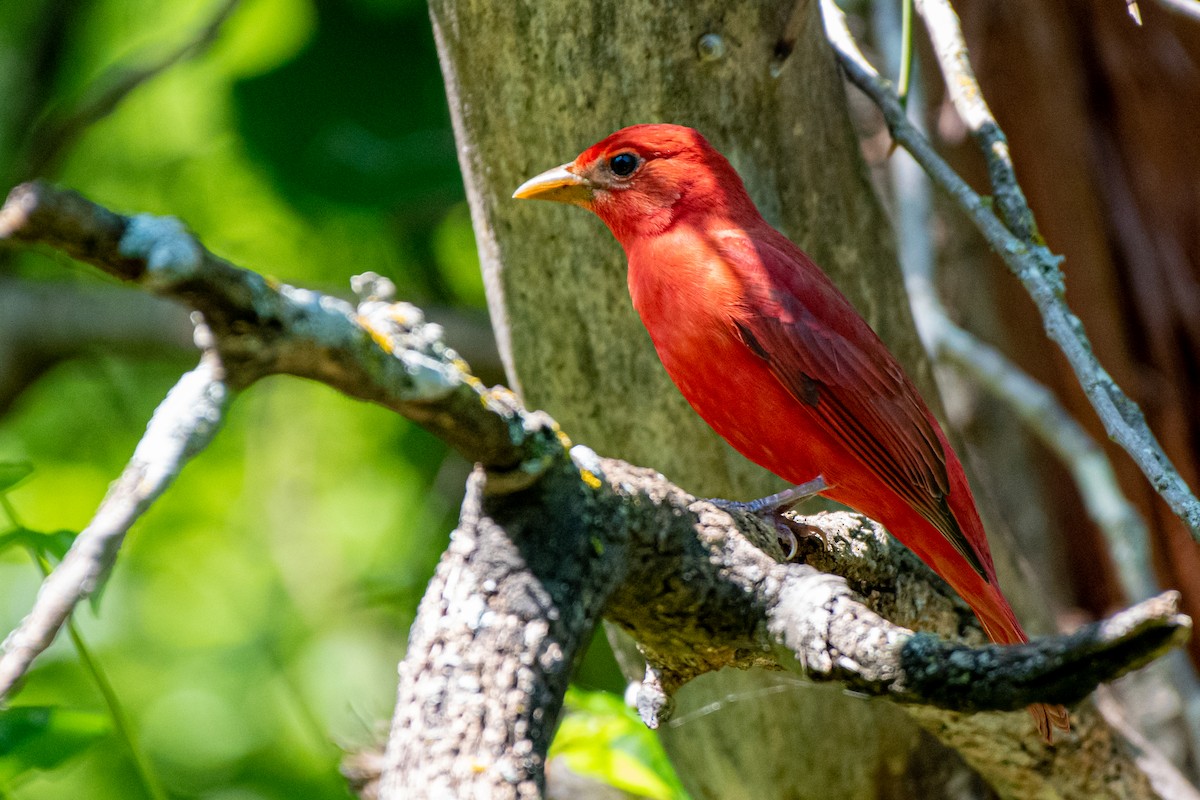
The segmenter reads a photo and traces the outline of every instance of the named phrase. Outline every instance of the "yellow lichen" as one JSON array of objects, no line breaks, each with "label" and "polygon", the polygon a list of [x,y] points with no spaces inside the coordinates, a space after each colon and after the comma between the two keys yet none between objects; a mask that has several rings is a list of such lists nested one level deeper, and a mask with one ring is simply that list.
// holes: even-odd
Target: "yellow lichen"
[{"label": "yellow lichen", "polygon": [[374,327],[368,318],[360,315],[356,315],[355,320],[360,327],[368,333],[371,337],[381,348],[390,353],[392,350],[392,340],[387,334]]},{"label": "yellow lichen", "polygon": [[464,360],[459,357],[451,361],[451,365],[461,373],[463,381],[473,388],[478,390],[482,390],[484,385],[477,377],[472,374],[469,364]]}]

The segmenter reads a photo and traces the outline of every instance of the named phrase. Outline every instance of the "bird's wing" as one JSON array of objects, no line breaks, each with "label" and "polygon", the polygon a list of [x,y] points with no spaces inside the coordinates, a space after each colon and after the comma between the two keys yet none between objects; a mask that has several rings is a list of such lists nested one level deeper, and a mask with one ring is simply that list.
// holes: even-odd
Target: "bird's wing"
[{"label": "bird's wing", "polygon": [[719,252],[743,279],[750,300],[737,310],[730,321],[741,341],[764,362],[793,397],[810,408],[817,423],[834,434],[892,490],[935,527],[986,581],[987,574],[975,549],[964,534],[946,501],[950,488],[944,449],[916,388],[871,329],[803,252],[780,236],[781,242],[738,236],[721,238]]}]

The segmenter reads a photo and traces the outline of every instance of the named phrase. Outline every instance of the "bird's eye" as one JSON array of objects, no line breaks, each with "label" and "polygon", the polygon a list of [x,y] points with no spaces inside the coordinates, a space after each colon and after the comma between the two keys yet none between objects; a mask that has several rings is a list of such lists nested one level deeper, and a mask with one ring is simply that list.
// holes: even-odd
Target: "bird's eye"
[{"label": "bird's eye", "polygon": [[608,165],[611,171],[618,177],[627,177],[633,173],[639,165],[639,159],[634,153],[624,152],[613,156],[609,160]]}]

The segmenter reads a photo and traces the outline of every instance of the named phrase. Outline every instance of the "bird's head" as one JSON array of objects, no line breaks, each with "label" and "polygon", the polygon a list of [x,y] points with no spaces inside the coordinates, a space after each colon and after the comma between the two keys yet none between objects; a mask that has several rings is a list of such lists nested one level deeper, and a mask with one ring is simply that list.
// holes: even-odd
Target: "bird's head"
[{"label": "bird's head", "polygon": [[694,129],[671,124],[647,124],[625,127],[585,150],[573,161],[540,174],[521,185],[512,197],[522,199],[542,199],[579,205],[596,213],[624,245],[634,238],[662,233],[690,213],[727,209],[732,204],[750,203],[741,181],[729,162]]}]

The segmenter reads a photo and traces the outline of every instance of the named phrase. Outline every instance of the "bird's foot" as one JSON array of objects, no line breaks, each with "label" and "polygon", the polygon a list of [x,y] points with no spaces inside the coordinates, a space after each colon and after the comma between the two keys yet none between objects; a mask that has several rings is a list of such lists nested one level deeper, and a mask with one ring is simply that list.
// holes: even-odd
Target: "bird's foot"
[{"label": "bird's foot", "polygon": [[784,514],[798,503],[830,488],[821,475],[814,479],[771,495],[748,502],[714,499],[708,501],[726,510],[738,510],[753,514],[770,523],[776,532],[780,546],[785,554],[785,560],[790,560],[796,555],[800,538],[818,537],[825,548],[829,547],[823,531],[788,518]]},{"label": "bird's foot", "polygon": [[805,483],[790,487],[774,494],[751,501],[742,503],[734,501],[720,501],[725,507],[737,508],[752,514],[760,515],[766,513],[782,513],[790,509],[795,505],[830,488],[823,476],[819,476]]}]

